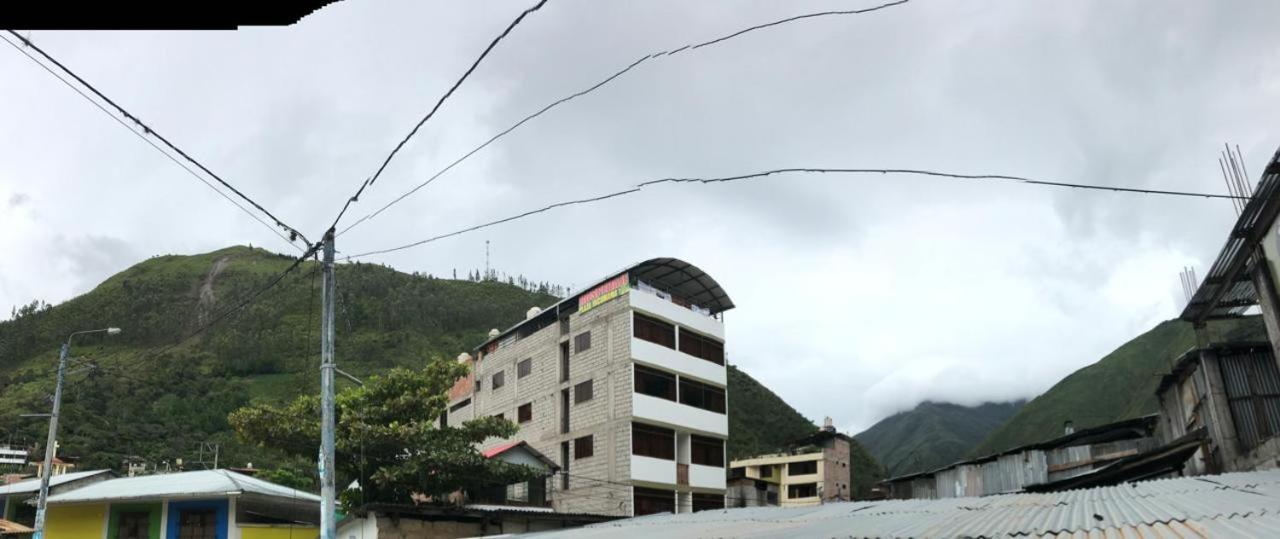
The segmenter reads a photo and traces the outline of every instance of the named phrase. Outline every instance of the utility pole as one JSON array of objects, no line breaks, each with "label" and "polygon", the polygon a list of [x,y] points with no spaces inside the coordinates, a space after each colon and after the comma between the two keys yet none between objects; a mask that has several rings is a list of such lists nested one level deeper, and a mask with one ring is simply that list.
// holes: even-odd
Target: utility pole
[{"label": "utility pole", "polygon": [[490,244],[489,240],[485,240],[485,276],[483,280],[489,280],[490,276],[490,271],[489,244]]},{"label": "utility pole", "polygon": [[336,501],[335,478],[335,401],[334,322],[335,318],[334,307],[336,288],[334,269],[334,232],[331,228],[325,235],[323,243],[322,281],[321,376],[321,406],[322,410],[321,441],[318,464],[321,483],[321,539],[336,539],[336,524],[335,519]]},{"label": "utility pole", "polygon": [[97,330],[81,331],[72,333],[61,347],[56,378],[56,383],[52,409],[49,418],[49,428],[38,499],[33,539],[43,539],[45,526],[49,485],[52,474],[53,461],[55,457],[57,432],[65,373],[66,364],[69,357],[72,339],[77,335],[102,332],[114,336],[122,331],[118,328],[106,328]]}]

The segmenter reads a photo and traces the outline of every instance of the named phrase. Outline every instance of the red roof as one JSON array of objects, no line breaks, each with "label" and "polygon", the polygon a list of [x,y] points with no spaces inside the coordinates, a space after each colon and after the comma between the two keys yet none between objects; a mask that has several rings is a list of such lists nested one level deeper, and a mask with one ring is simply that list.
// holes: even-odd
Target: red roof
[{"label": "red roof", "polygon": [[486,458],[493,458],[513,448],[526,443],[523,441],[513,441],[492,448],[482,452],[482,455]]}]

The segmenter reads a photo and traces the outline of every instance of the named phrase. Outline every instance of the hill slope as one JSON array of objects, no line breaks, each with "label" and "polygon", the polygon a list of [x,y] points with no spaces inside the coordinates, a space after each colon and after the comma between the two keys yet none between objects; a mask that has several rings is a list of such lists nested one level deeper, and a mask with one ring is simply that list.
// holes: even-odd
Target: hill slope
[{"label": "hill slope", "polygon": [[890,477],[935,469],[961,460],[994,429],[1010,418],[1026,402],[988,403],[972,407],[926,401],[910,411],[901,412],[884,419],[855,436],[887,470]]},{"label": "hill slope", "polygon": [[[71,331],[119,325],[125,332],[115,337],[88,336],[78,341],[72,355],[102,365],[100,372],[70,376],[66,385],[60,441],[62,454],[83,456],[86,468],[119,467],[126,456],[136,456],[152,463],[180,458],[193,462],[200,442],[219,442],[222,462],[253,463],[260,468],[283,467],[304,478],[312,476],[313,463],[289,460],[271,451],[238,443],[226,422],[228,412],[253,401],[283,402],[317,389],[319,303],[316,264],[310,261],[238,313],[178,346],[170,345],[270,281],[291,263],[291,257],[245,247],[233,247],[201,255],[153,257],[109,278],[90,292],[54,307],[32,307],[13,320],[0,322],[0,439],[30,444],[44,439],[45,422],[19,417],[25,413],[47,412],[59,344]],[[491,327],[506,327],[521,319],[529,306],[549,306],[558,298],[502,282],[441,279],[427,275],[407,274],[379,265],[350,264],[337,266],[336,354],[343,369],[359,376],[380,372],[394,366],[419,366],[434,357],[451,357],[483,341]],[[772,448],[813,431],[814,425],[747,374],[729,367],[730,455]],[[863,462],[868,490],[876,468],[873,462]]]},{"label": "hill slope", "polygon": [[[1127,342],[1100,360],[1069,375],[1040,396],[1032,400],[970,452],[970,456],[980,456],[1061,435],[1064,422],[1071,419],[1076,428],[1085,428],[1154,413],[1158,410],[1154,393],[1161,374],[1167,373],[1173,361],[1194,346],[1194,333],[1189,323],[1178,320],[1170,320]],[[1221,340],[1267,340],[1260,315],[1218,322],[1209,327]]]}]

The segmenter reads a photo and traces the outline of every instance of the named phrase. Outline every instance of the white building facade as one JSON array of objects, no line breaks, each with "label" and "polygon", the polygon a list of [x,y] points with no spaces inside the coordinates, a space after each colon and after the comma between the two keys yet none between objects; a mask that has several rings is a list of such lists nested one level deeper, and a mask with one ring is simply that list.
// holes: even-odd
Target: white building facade
[{"label": "white building facade", "polygon": [[[545,310],[531,309],[527,319],[503,332],[496,332],[476,350],[471,375],[453,387],[447,421],[454,425],[477,417],[503,416],[521,427],[516,437],[554,460],[561,468],[546,499],[557,512],[630,516],[666,512],[684,513],[723,506],[726,480],[727,390],[722,313],[734,306],[715,281],[693,265],[676,259],[660,258],[634,265]],[[494,439],[485,444],[486,448],[510,441]]]}]

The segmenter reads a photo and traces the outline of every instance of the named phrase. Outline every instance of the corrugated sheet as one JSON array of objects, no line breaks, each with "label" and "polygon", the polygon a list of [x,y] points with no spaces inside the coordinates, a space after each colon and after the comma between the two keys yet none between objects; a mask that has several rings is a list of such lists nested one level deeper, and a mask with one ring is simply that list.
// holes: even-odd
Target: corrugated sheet
[{"label": "corrugated sheet", "polygon": [[106,480],[48,498],[50,504],[98,501],[155,499],[166,498],[218,497],[240,493],[250,493],[268,496],[315,502],[319,502],[319,496],[225,470],[204,470],[198,471],[123,478]]},{"label": "corrugated sheet", "polygon": [[1280,470],[1158,480],[1118,486],[1052,493],[1003,495],[983,497],[836,503],[806,508],[753,508],[707,511],[692,514],[656,515],[593,525],[583,528],[538,534],[547,537],[586,538],[659,537],[670,539],[705,537],[1039,537],[1280,537]]},{"label": "corrugated sheet", "polygon": [[[0,486],[0,496],[12,494],[31,493],[38,492],[40,488],[40,478],[35,478]],[[69,482],[110,472],[107,470],[93,470],[55,475],[50,478],[50,487],[54,487]]]}]

